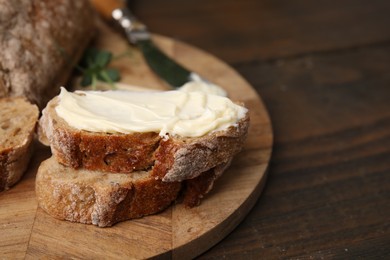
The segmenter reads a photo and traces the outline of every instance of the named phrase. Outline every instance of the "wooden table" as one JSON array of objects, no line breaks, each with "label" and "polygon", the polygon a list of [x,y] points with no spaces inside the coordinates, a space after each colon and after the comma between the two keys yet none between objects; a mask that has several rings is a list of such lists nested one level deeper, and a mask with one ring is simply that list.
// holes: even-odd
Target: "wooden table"
[{"label": "wooden table", "polygon": [[143,0],[130,2],[134,12],[155,32],[193,45],[213,54],[226,62],[244,76],[262,97],[270,113],[275,139],[268,180],[264,191],[251,212],[235,230],[217,245],[199,257],[202,258],[254,259],[297,258],[301,259],[346,258],[385,258],[390,256],[390,12],[390,0],[316,0],[185,0]]}]

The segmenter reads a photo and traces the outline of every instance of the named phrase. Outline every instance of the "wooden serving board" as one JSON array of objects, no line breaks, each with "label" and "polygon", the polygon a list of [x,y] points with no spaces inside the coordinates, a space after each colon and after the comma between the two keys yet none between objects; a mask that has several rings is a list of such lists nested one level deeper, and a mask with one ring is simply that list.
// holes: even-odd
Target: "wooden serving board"
[{"label": "wooden serving board", "polygon": [[[10,190],[0,193],[0,258],[13,259],[59,258],[94,259],[123,259],[159,257],[178,259],[192,258],[202,253],[217,243],[236,227],[253,206],[260,194],[265,182],[266,172],[271,153],[273,138],[270,120],[263,103],[253,88],[233,69],[213,56],[186,44],[161,36],[155,36],[156,43],[170,55],[183,64],[226,89],[232,99],[244,102],[250,111],[251,123],[247,140],[243,150],[233,161],[232,165],[216,183],[213,190],[209,193],[200,206],[192,209],[186,209],[180,204],[176,204],[159,214],[119,223],[109,228],[99,228],[95,226],[57,220],[51,217],[38,207],[35,197],[34,186],[35,175],[40,162],[50,156],[50,150],[37,143],[34,155],[28,171],[20,182]],[[112,66],[120,69],[124,83],[158,89],[167,89],[166,85],[149,70],[139,52],[129,46],[123,37],[104,25],[100,25],[99,36],[94,44],[99,47],[111,50],[116,54],[127,52],[131,53],[113,61]]]}]

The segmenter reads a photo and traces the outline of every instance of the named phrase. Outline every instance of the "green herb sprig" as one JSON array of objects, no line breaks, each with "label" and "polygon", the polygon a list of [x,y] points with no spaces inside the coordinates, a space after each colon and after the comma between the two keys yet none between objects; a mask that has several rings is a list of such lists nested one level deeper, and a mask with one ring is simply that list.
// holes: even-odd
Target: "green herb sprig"
[{"label": "green herb sprig", "polygon": [[109,83],[114,90],[116,88],[114,82],[120,81],[120,74],[118,70],[113,68],[107,67],[113,58],[113,56],[111,52],[94,48],[90,48],[85,51],[83,58],[82,57],[80,64],[76,68],[82,73],[81,86],[89,86],[91,85],[93,89],[96,89],[97,82],[98,80]]}]

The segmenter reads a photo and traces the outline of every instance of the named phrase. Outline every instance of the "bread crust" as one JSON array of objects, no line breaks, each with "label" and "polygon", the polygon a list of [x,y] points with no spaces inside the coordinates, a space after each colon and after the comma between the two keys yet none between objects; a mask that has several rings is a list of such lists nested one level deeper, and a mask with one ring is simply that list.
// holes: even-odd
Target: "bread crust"
[{"label": "bread crust", "polygon": [[194,178],[218,165],[229,162],[235,154],[241,150],[249,128],[249,113],[235,125],[223,131],[213,132],[201,137],[189,138],[170,136],[168,140],[163,139],[156,133],[113,134],[101,133],[94,133],[76,129],[70,126],[60,117],[56,113],[55,108],[58,102],[58,96],[51,100],[43,111],[39,124],[38,136],[42,143],[51,146],[52,152],[58,161],[65,165],[76,169],[83,168],[91,170],[126,173],[135,171],[152,169],[152,175],[166,182],[181,181]]},{"label": "bread crust", "polygon": [[[40,165],[36,181],[36,192],[40,207],[55,218],[72,221],[97,225],[101,227],[110,226],[117,222],[159,212],[177,199],[180,191],[185,206],[192,207],[199,205],[202,199],[212,188],[215,182],[229,166],[234,155],[240,151],[246,137],[249,125],[249,113],[235,124],[226,130],[213,132],[201,137],[189,138],[174,136],[164,139],[155,133],[114,134],[90,132],[76,129],[67,124],[65,120],[58,116],[55,109],[60,98],[55,97],[46,106],[39,121],[38,136],[41,142],[51,147],[53,157]],[[85,180],[85,175],[96,176]],[[123,180],[118,182],[111,180],[116,178]]]},{"label": "bread crust", "polygon": [[181,181],[198,177],[202,173],[219,165],[229,163],[234,156],[241,150],[248,131],[249,123],[249,117],[247,113],[247,116],[239,121],[236,126],[231,127],[224,131],[219,131],[197,138],[190,138],[176,137],[161,141],[155,155],[156,160],[153,169],[153,175],[167,182],[176,181]]},{"label": "bread crust", "polygon": [[95,22],[93,10],[88,0],[69,1],[55,0],[30,0],[26,1],[0,0],[0,49],[5,51],[0,51],[0,97],[15,96],[25,96],[31,102],[36,103],[39,107],[43,108],[47,101],[57,94],[61,84],[65,84],[81,54],[95,32]]},{"label": "bread crust", "polygon": [[126,174],[111,173],[81,169],[76,170],[58,163],[54,156],[42,162],[38,169],[36,177],[35,188],[38,205],[51,216],[58,219],[105,227],[111,226],[118,222],[136,218],[160,212],[165,209],[183,194],[183,202],[186,207],[193,207],[199,205],[200,201],[211,189],[215,181],[230,164],[222,164],[191,180],[186,180],[182,182],[165,182],[152,176],[151,171],[143,171]]},{"label": "bread crust", "polygon": [[14,98],[0,98],[0,180],[0,191],[7,190],[18,182],[27,168],[33,149],[33,142],[34,134],[38,119],[39,113],[37,106],[31,104],[21,97],[16,97]]},{"label": "bread crust", "polygon": [[96,225],[100,227],[105,227],[110,226],[118,222],[160,212],[171,204],[177,197],[181,188],[181,183],[168,183],[157,180],[151,176],[149,172],[140,172],[129,174],[120,174],[83,170],[76,170],[62,165],[57,162],[54,157],[52,157],[41,163],[36,176],[36,193],[39,206],[52,216],[58,219]]},{"label": "bread crust", "polygon": [[223,173],[230,165],[231,161],[230,159],[227,163],[223,163],[207,171],[192,179],[185,180],[183,183],[183,203],[185,206],[191,208],[200,205],[201,201],[205,195],[211,191],[213,187],[215,182]]},{"label": "bread crust", "polygon": [[154,158],[153,154],[161,139],[157,133],[112,134],[87,132],[76,129],[70,126],[54,112],[58,101],[58,96],[51,100],[42,112],[42,116],[39,121],[38,136],[39,140],[43,143],[50,146],[53,154],[60,163],[76,169],[83,168],[90,170],[94,170],[105,171],[115,173],[119,172],[124,173],[128,173],[141,170],[149,170],[153,165]]}]

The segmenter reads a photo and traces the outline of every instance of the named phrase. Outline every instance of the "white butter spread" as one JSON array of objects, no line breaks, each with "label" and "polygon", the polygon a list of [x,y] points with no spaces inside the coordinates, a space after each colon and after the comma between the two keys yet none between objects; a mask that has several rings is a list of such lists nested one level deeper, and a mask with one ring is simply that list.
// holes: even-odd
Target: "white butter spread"
[{"label": "white butter spread", "polygon": [[227,92],[223,89],[217,85],[216,85],[201,78],[198,74],[192,72],[190,76],[191,80],[179,88],[179,90],[187,92],[202,92],[204,93],[218,95],[227,97]]},{"label": "white butter spread", "polygon": [[59,102],[55,109],[58,115],[62,118],[71,126],[78,129],[94,132],[121,133],[148,132],[157,132],[163,137],[168,135],[179,135],[185,137],[199,137],[213,131],[224,130],[235,124],[247,114],[247,109],[234,103],[226,97],[200,92],[170,91],[161,91],[145,92],[118,90],[104,91],[83,91],[69,92],[62,88],[59,97]]},{"label": "white butter spread", "polygon": [[[227,93],[224,89],[217,85],[203,79],[199,75],[195,73],[191,73],[190,77],[190,81],[181,86],[178,90],[186,92],[200,92],[217,95],[223,96],[227,97]],[[116,82],[115,85],[118,89],[122,90],[139,91],[153,91],[153,89],[145,87],[138,86],[121,83]],[[110,84],[102,81],[97,81],[97,89],[104,90],[108,90],[112,88]]]}]

